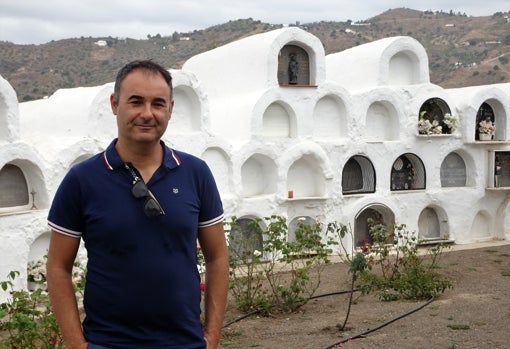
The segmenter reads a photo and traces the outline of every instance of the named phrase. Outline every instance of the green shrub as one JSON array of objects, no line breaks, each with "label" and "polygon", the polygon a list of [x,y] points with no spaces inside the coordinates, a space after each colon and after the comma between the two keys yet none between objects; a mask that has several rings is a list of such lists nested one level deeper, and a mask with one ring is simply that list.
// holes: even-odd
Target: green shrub
[{"label": "green shrub", "polygon": [[415,235],[407,231],[405,224],[394,226],[391,231],[381,224],[375,224],[369,219],[370,235],[373,242],[364,244],[363,250],[371,267],[360,273],[360,278],[376,292],[382,300],[411,299],[426,299],[437,296],[452,287],[451,280],[437,272],[440,256],[447,245],[439,244],[431,248],[419,250],[419,242]]},{"label": "green shrub", "polygon": [[268,313],[270,309],[275,309],[282,311],[293,311],[305,304],[317,289],[320,283],[320,276],[324,266],[329,262],[328,257],[332,251],[329,247],[330,242],[322,242],[322,224],[318,222],[311,224],[299,223],[295,231],[295,239],[289,242],[287,222],[284,217],[274,215],[263,219],[252,220],[247,224],[240,224],[235,216],[226,224],[229,235],[230,266],[231,268],[230,289],[239,308],[244,311],[256,308]]}]

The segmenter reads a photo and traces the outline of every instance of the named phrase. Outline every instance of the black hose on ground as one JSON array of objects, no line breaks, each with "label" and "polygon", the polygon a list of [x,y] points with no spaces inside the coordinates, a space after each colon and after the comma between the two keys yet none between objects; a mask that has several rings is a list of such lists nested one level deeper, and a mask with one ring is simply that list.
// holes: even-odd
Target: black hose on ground
[{"label": "black hose on ground", "polygon": [[434,297],[432,297],[426,302],[418,307],[413,309],[410,311],[403,314],[384,323],[374,328],[368,330],[356,335],[343,340],[337,342],[331,345],[324,348],[325,349],[331,349],[339,345],[347,342],[351,340],[363,337],[392,323],[396,321],[414,313],[420,310],[428,305],[434,301]]},{"label": "black hose on ground", "polygon": [[[263,310],[259,308],[254,310],[235,319],[223,325],[223,328],[227,327],[233,324],[246,318],[261,312]],[[307,299],[311,300],[318,298],[320,298],[328,296],[344,294],[358,291],[360,289],[353,289],[355,290],[350,290],[340,291],[329,293],[313,296]]]},{"label": "black hose on ground", "polygon": [[[339,341],[324,348],[325,349],[331,349],[339,345],[347,342],[351,340],[363,337],[384,327],[394,322],[412,314],[422,309],[434,301],[435,297],[431,297],[428,301],[417,307],[407,312],[385,322],[371,329],[367,329],[367,330],[361,333],[355,335],[343,340]],[[309,299],[315,299],[324,297],[328,296],[353,293],[361,290],[359,289],[355,289],[349,290],[340,291],[318,295],[310,297]],[[258,313],[262,311],[262,309],[256,309],[235,319],[223,325],[223,328],[227,327],[248,317]]]}]

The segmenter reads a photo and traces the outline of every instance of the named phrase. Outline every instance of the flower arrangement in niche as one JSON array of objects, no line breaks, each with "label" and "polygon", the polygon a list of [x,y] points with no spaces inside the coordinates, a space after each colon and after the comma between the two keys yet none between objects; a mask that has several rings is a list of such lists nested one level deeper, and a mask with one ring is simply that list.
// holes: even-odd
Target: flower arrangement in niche
[{"label": "flower arrangement in niche", "polygon": [[496,127],[495,126],[490,119],[486,119],[488,120],[484,120],[479,123],[479,133],[482,134],[494,135]]},{"label": "flower arrangement in niche", "polygon": [[457,127],[457,123],[458,121],[457,117],[450,114],[451,113],[447,113],[444,115],[443,122],[449,129],[451,134],[452,133],[453,133]]},{"label": "flower arrangement in niche", "polygon": [[418,130],[419,134],[423,134],[427,135],[434,134],[441,134],[442,132],[442,127],[437,120],[433,120],[432,122],[427,118],[428,114],[427,111],[421,111],[420,116],[418,124]]},{"label": "flower arrangement in niche", "polygon": [[28,263],[27,270],[27,281],[28,281],[41,284],[45,282],[46,280],[46,265],[44,261],[40,260],[38,261],[32,261]]},{"label": "flower arrangement in niche", "polygon": [[442,120],[438,120],[437,117],[431,117],[428,112],[429,111],[423,110],[420,114],[418,125],[418,130],[419,134],[430,135],[446,134],[450,134],[454,132],[457,127],[458,119],[457,117],[447,113],[442,117]]}]

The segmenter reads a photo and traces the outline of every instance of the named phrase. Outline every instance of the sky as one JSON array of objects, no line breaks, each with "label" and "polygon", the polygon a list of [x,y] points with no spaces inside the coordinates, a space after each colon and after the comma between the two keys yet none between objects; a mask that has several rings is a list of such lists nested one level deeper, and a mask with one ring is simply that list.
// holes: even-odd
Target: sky
[{"label": "sky", "polygon": [[510,12],[510,0],[420,0],[254,0],[117,0],[0,0],[0,41],[7,41],[19,44],[40,44],[55,40],[84,37],[113,37],[141,39],[156,35],[169,36],[175,32],[183,33],[206,28],[233,20],[250,18],[272,24],[289,24],[328,21],[366,20],[390,9],[405,7],[417,10],[452,11],[470,16],[486,16],[498,12]]}]

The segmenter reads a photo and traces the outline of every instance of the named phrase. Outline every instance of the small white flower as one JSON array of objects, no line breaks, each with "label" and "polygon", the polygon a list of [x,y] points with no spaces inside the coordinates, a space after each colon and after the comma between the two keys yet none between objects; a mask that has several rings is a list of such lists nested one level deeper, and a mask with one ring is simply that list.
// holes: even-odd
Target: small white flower
[{"label": "small white flower", "polygon": [[258,257],[262,255],[262,253],[258,250],[254,250],[253,255],[256,257]]}]

